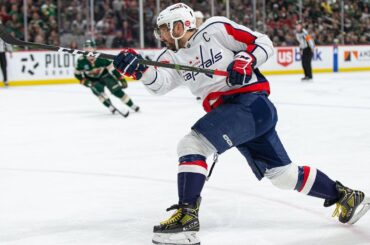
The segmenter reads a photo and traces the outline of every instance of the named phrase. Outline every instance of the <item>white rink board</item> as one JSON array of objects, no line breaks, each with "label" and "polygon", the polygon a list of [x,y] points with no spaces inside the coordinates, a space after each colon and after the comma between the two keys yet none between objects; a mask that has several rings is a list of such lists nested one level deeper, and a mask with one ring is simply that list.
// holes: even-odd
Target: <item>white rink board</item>
[{"label": "white rink board", "polygon": [[[31,85],[41,81],[52,84],[57,82],[60,83],[76,83],[77,81],[73,75],[77,57],[69,54],[46,51],[23,51],[21,52],[14,52],[12,58],[8,57],[8,68],[9,78],[11,85],[15,85],[19,82],[28,83]],[[301,59],[298,47],[277,47],[275,50],[275,55],[259,68],[266,74],[281,74],[302,73]],[[363,46],[339,46],[339,69],[344,68],[348,70],[352,68],[355,69],[370,70],[370,44]],[[329,46],[318,46],[315,50],[312,65],[314,72],[329,72],[333,71],[333,47]],[[155,49],[138,50],[146,57],[152,58],[161,50]],[[352,56],[352,61],[344,61],[344,52],[351,52]],[[100,51],[112,54],[117,54],[120,50],[102,50]],[[357,54],[359,58],[354,55]]]}]

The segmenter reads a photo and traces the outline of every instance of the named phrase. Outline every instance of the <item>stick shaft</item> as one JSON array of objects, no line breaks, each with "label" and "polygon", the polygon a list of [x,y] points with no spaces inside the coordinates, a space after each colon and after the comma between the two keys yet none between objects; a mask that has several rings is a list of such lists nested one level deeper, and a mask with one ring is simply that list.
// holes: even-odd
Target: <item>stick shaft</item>
[{"label": "stick shaft", "polygon": [[[5,27],[0,23],[0,37],[7,43],[14,45],[27,47],[31,47],[53,51],[81,55],[89,56],[98,58],[98,57],[106,59],[113,60],[115,55],[98,52],[91,52],[68,48],[54,46],[52,45],[42,44],[30,42],[26,42],[15,38],[5,31]],[[181,70],[199,73],[211,74],[214,75],[227,76],[228,74],[226,71],[218,70],[207,69],[199,67],[185,66],[186,65],[164,63],[148,60],[142,59],[138,59],[139,63],[150,66],[154,66],[173,69],[177,70]]]}]

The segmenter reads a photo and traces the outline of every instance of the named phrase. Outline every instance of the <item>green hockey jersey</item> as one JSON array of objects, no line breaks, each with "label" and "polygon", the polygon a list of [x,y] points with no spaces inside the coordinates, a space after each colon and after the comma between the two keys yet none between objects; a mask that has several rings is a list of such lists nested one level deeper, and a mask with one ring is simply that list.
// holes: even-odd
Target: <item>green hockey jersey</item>
[{"label": "green hockey jersey", "polygon": [[96,58],[94,62],[90,62],[86,56],[82,56],[77,60],[77,65],[75,71],[75,77],[81,81],[82,79],[86,79],[92,81],[98,81],[107,77],[108,76],[112,76],[118,80],[122,80],[122,75],[115,69],[112,63],[112,61],[105,59],[100,58]]}]

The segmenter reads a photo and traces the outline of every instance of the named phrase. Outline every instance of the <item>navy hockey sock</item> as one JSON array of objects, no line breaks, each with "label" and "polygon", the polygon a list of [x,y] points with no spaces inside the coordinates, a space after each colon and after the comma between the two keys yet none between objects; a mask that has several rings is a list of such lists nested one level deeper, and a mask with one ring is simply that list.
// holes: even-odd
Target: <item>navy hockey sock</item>
[{"label": "navy hockey sock", "polygon": [[336,182],[330,179],[329,177],[319,170],[306,166],[298,166],[299,171],[298,180],[295,189],[296,190],[305,194],[316,197],[326,199],[338,199],[339,194],[336,188]]},{"label": "navy hockey sock", "polygon": [[200,196],[202,189],[204,185],[207,173],[207,167],[206,158],[201,155],[191,154],[193,155],[188,155],[180,157],[179,162],[178,185],[179,204],[185,204],[183,203],[191,204],[195,203]]}]

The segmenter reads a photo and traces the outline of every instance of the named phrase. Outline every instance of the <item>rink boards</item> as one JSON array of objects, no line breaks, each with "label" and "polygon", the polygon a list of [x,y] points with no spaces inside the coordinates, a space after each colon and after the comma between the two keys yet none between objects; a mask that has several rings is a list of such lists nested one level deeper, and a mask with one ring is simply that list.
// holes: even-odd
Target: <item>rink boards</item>
[{"label": "rink boards", "polygon": [[[9,81],[11,86],[52,84],[60,84],[75,83],[79,82],[73,77],[74,69],[78,56],[69,54],[46,51],[20,51],[12,53],[12,58],[8,53],[8,73]],[[317,46],[314,52],[312,64],[314,73],[323,72],[340,72],[361,71],[370,70],[370,45],[362,45],[350,46],[344,45],[339,47],[327,46]],[[259,68],[265,75],[278,74],[298,74],[303,73],[301,63],[301,57],[299,47],[276,47],[274,56]],[[143,49],[139,51],[147,58],[153,58],[161,50],[157,49]],[[117,54],[120,50],[99,50],[99,51],[112,54]],[[1,74],[1,81],[3,79]]]}]

